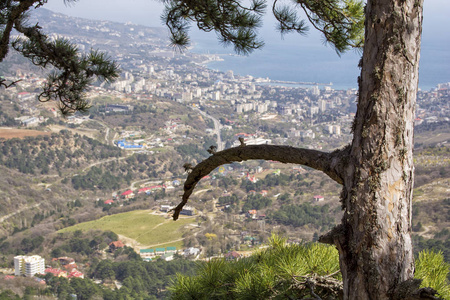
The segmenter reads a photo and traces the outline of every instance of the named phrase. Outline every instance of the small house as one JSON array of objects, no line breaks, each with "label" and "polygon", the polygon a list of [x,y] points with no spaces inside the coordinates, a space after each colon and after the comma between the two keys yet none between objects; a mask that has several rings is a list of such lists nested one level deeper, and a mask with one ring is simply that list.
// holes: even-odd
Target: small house
[{"label": "small house", "polygon": [[177,252],[177,251],[176,247],[171,246],[173,247],[168,247],[166,248],[166,252],[165,252],[166,254],[171,253],[172,253],[172,254]]},{"label": "small house", "polygon": [[165,253],[165,248],[155,248],[155,255],[164,255]]},{"label": "small house", "polygon": [[166,261],[172,261],[174,258],[174,254],[172,253],[166,253],[160,257],[162,259]]},{"label": "small house", "polygon": [[120,195],[126,199],[129,199],[134,198],[135,195],[132,190],[128,190],[124,192]]},{"label": "small house", "polygon": [[140,249],[140,256],[144,258],[152,257],[155,256],[155,250],[153,249]]},{"label": "small house", "polygon": [[67,272],[60,269],[52,268],[46,268],[45,271],[46,274],[49,273],[53,274],[55,277],[68,277],[68,276]]},{"label": "small house", "polygon": [[77,270],[73,270],[73,271],[69,273],[68,277],[71,278],[82,278],[82,279],[84,278],[84,274],[81,272]]},{"label": "small house", "polygon": [[324,197],[320,195],[315,195],[314,198],[314,202],[319,202],[324,201]]},{"label": "small house", "polygon": [[168,205],[161,205],[160,210],[160,211],[165,212],[167,212],[171,210],[172,208],[172,206]]},{"label": "small house", "polygon": [[120,241],[114,241],[109,244],[109,248],[111,252],[113,252],[119,248],[123,248],[125,245]]},{"label": "small house", "polygon": [[192,207],[186,206],[180,211],[180,215],[184,215],[191,216],[195,215],[195,209]]},{"label": "small house", "polygon": [[196,256],[200,253],[200,249],[198,248],[191,247],[186,249],[185,249],[183,253],[183,254],[185,257],[192,256]]}]

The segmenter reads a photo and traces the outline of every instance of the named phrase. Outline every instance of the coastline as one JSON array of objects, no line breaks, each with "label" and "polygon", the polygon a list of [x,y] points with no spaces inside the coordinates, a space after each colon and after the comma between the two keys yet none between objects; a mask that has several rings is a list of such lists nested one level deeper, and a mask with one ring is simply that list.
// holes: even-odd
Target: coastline
[{"label": "coastline", "polygon": [[[251,74],[244,74],[240,70],[240,68],[233,67],[234,64],[227,64],[227,57],[239,56],[234,54],[202,54],[200,55],[208,57],[208,59],[198,63],[210,69],[225,73],[226,71],[231,70],[236,74],[242,76],[252,76],[258,79],[257,85],[265,85],[289,87],[308,88],[315,86],[323,87],[328,86],[336,90],[345,90],[356,89],[358,88],[356,84],[337,83],[330,81],[328,83],[316,81],[297,81],[281,79],[268,73],[267,76],[259,76]],[[434,84],[421,84],[419,78],[419,90],[424,91],[430,91],[436,88],[438,83],[444,83],[444,81]]]}]

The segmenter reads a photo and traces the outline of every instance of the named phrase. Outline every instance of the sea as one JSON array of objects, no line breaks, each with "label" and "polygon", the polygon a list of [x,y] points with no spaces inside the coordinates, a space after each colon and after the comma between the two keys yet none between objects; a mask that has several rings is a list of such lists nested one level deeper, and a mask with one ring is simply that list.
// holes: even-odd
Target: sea
[{"label": "sea", "polygon": [[[279,34],[273,31],[268,34],[262,34],[265,45],[261,50],[256,50],[247,56],[237,55],[234,51],[232,45],[225,47],[221,44],[213,33],[192,32],[192,52],[204,54],[216,54],[221,60],[209,62],[207,66],[212,69],[224,72],[231,70],[236,75],[250,75],[254,77],[267,78],[274,80],[296,82],[310,82],[319,84],[319,87],[331,84],[332,89],[343,90],[357,88],[357,80],[360,70],[357,66],[362,54],[354,50],[338,55],[330,45],[325,44],[318,35],[304,36],[291,34],[283,37]],[[450,52],[442,47],[423,40],[421,50],[421,57],[419,69],[419,89],[427,91],[433,89],[440,83],[450,82]]]}]

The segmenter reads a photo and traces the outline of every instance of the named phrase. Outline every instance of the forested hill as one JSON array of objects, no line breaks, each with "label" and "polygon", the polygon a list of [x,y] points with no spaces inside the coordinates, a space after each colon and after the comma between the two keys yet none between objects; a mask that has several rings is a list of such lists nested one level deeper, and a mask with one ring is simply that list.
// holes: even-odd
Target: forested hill
[{"label": "forested hill", "polygon": [[61,175],[63,171],[67,172],[81,167],[85,167],[97,161],[113,158],[119,158],[122,154],[120,148],[103,144],[96,140],[83,135],[73,134],[67,130],[63,130],[58,133],[34,137],[27,137],[23,139],[16,138],[5,140],[0,140],[0,164],[8,168],[17,170],[22,173],[29,174],[57,174]]},{"label": "forested hill", "polygon": [[[27,175],[35,177],[36,180],[25,182],[24,186],[39,182],[43,189],[56,185],[77,191],[87,190],[109,192],[127,187],[134,180],[145,178],[154,178],[171,171],[175,172],[180,169],[178,165],[170,164],[162,168],[159,160],[152,156],[142,153],[128,154],[116,146],[105,144],[95,139],[66,130],[62,130],[58,133],[33,137],[6,139],[0,139],[0,165],[8,169],[7,173],[15,173],[14,178],[23,177]],[[8,209],[4,209],[1,214],[7,214]],[[4,204],[1,198],[0,204]]]}]

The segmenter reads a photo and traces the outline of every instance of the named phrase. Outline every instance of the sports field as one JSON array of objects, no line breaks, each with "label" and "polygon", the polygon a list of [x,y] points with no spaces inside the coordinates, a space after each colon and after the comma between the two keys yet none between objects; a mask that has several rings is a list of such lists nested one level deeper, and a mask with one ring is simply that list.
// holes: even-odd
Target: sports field
[{"label": "sports field", "polygon": [[194,223],[195,219],[191,217],[181,218],[175,222],[160,215],[156,215],[150,210],[140,210],[107,216],[93,221],[82,223],[59,230],[63,232],[79,230],[86,231],[94,229],[103,230],[109,230],[119,235],[126,237],[125,243],[138,248],[175,246],[180,249],[182,245],[182,239],[183,229],[187,224]]}]

